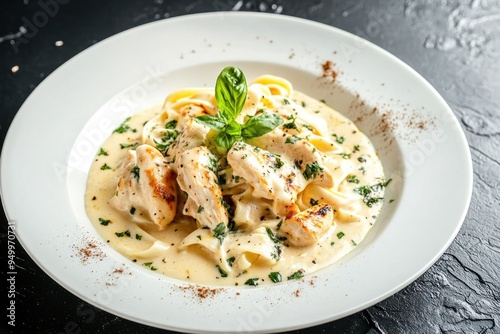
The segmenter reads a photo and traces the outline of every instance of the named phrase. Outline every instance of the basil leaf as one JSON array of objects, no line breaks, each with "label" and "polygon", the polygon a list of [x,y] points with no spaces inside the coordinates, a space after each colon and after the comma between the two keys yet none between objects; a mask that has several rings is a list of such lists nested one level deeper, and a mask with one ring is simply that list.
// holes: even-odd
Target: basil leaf
[{"label": "basil leaf", "polygon": [[261,136],[273,130],[277,127],[283,123],[283,120],[278,114],[266,112],[250,118],[243,124],[241,132],[241,136],[244,138],[252,138]]},{"label": "basil leaf", "polygon": [[197,122],[208,127],[217,131],[223,131],[226,125],[219,117],[210,115],[201,115],[203,116],[198,116],[194,118]]},{"label": "basil leaf", "polygon": [[246,100],[247,94],[247,84],[246,79],[242,71],[238,68],[229,66],[229,67],[224,68],[217,78],[215,89],[215,96],[218,109],[219,117],[227,122],[234,120],[242,110]]},{"label": "basil leaf", "polygon": [[241,124],[234,120],[231,120],[227,125],[225,129],[225,132],[230,135],[234,137],[239,137],[241,133]]},{"label": "basil leaf", "polygon": [[219,132],[217,136],[216,136],[214,140],[217,145],[225,149],[229,149],[233,144],[233,143],[237,141],[237,138],[225,132]]}]

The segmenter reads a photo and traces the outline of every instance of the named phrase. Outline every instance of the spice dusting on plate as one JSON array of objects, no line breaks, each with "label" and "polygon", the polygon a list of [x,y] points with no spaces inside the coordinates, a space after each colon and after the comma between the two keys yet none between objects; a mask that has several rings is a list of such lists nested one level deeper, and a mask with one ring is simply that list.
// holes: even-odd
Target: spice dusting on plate
[{"label": "spice dusting on plate", "polygon": [[88,241],[81,247],[74,247],[77,248],[78,254],[83,264],[87,264],[90,259],[97,259],[100,261],[104,260],[105,255],[102,251],[97,245],[97,244],[93,242]]},{"label": "spice dusting on plate", "polygon": [[327,61],[325,61],[322,65],[323,72],[322,76],[326,78],[330,78],[334,81],[336,80],[338,73],[338,72],[333,69],[334,65],[336,64],[329,60]]},{"label": "spice dusting on plate", "polygon": [[201,286],[192,285],[188,286],[184,286],[179,288],[184,291],[189,291],[193,292],[194,295],[201,299],[205,299],[209,297],[213,297],[219,292],[225,290],[222,288],[210,288],[205,286]]}]

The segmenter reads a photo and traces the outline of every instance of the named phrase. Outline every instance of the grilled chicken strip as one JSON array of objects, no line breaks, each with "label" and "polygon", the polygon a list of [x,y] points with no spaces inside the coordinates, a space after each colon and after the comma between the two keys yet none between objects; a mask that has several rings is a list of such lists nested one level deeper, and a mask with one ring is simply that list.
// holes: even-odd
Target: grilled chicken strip
[{"label": "grilled chicken strip", "polygon": [[299,167],[303,176],[313,184],[317,184],[323,187],[333,187],[333,181],[332,174],[323,163],[323,155],[308,141],[297,136],[289,135],[278,128],[262,136],[250,139],[247,143],[261,148],[277,155],[285,157],[294,161],[295,165]]},{"label": "grilled chicken strip", "polygon": [[176,213],[177,199],[177,186],[175,180],[176,176],[174,171],[167,165],[161,153],[155,148],[146,144],[137,147],[136,150],[129,150],[123,163],[117,186],[115,195],[110,200],[110,204],[117,209],[121,211],[130,213],[134,221],[144,223],[148,222],[156,224],[161,229],[165,228],[173,219]]},{"label": "grilled chicken strip", "polygon": [[294,164],[283,160],[278,156],[260,148],[241,142],[236,142],[227,153],[227,159],[229,164],[233,170],[233,174],[241,177],[253,187],[252,196],[273,200],[273,210],[276,214],[289,217],[298,212],[298,207],[294,204],[298,193],[304,189],[308,183],[298,169]]},{"label": "grilled chicken strip", "polygon": [[286,237],[290,245],[295,246],[308,246],[312,245],[320,239],[328,230],[332,225],[334,215],[332,207],[326,203],[321,203],[303,211],[283,221],[279,231]]},{"label": "grilled chicken strip", "polygon": [[222,192],[217,182],[216,168],[217,160],[207,147],[201,146],[184,151],[176,157],[177,181],[181,190],[187,193],[187,200],[183,209],[183,214],[188,215],[196,219],[201,226],[206,226],[213,230],[220,222],[227,226],[228,220],[228,214],[223,202]]}]

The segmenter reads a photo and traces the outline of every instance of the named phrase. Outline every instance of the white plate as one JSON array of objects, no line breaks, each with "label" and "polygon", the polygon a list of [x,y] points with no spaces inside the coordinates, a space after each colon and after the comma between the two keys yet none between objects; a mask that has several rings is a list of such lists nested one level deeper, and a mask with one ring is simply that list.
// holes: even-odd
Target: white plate
[{"label": "white plate", "polygon": [[[472,185],[472,170],[469,150],[463,132],[448,105],[423,78],[395,57],[358,37],[328,26],[296,18],[267,14],[243,13],[212,13],[185,16],[152,23],[120,33],[82,52],[55,71],[31,94],[17,114],[6,137],[1,164],[1,191],[8,218],[15,224],[19,241],[41,268],[61,285],[82,299],[113,314],[142,323],[172,330],[196,332],[273,331],[297,329],[337,319],[363,309],[395,293],[416,279],[440,257],[458,233],[469,204]],[[387,191],[387,200],[377,223],[365,241],[339,263],[303,280],[262,287],[197,288],[144,269],[130,262],[102,242],[86,217],[83,201],[87,170],[100,144],[126,117],[152,104],[160,102],[172,90],[188,86],[213,85],[220,70],[227,65],[239,65],[250,79],[265,72],[289,78],[296,88],[328,103],[354,120],[376,145],[388,177],[394,179]],[[324,63],[331,60],[338,77],[322,77]]]}]

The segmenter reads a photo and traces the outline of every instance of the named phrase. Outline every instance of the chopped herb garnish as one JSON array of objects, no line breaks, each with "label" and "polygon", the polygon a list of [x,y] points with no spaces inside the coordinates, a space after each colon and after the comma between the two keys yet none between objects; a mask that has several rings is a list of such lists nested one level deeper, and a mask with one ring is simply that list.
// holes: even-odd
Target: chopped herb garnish
[{"label": "chopped herb garnish", "polygon": [[222,278],[223,277],[227,277],[228,275],[229,274],[218,265],[216,265],[216,267],[218,270]]},{"label": "chopped herb garnish", "polygon": [[295,279],[299,279],[304,277],[304,270],[300,269],[302,270],[299,270],[293,273],[289,276],[286,278],[289,280]]},{"label": "chopped herb garnish", "polygon": [[137,240],[141,240],[142,239],[142,235],[138,234],[135,234],[135,239]]},{"label": "chopped herb garnish", "polygon": [[360,145],[354,145],[353,152],[353,153],[359,151],[360,149]]},{"label": "chopped herb garnish", "polygon": [[132,216],[135,212],[136,210],[136,208],[132,206],[130,209],[130,211],[129,211]]},{"label": "chopped herb garnish", "polygon": [[133,146],[136,144],[126,143],[121,143],[119,144],[121,149],[128,148]]},{"label": "chopped herb garnish", "polygon": [[344,159],[349,159],[351,157],[351,153],[338,153],[338,155],[342,157]]},{"label": "chopped herb garnish", "polygon": [[102,218],[99,218],[99,220],[100,224],[104,226],[108,226],[111,222],[112,224],[111,220],[106,220]]},{"label": "chopped herb garnish", "polygon": [[131,232],[128,230],[121,232],[115,232],[115,235],[118,237],[123,237],[128,236],[126,237],[131,237]]},{"label": "chopped herb garnish", "polygon": [[320,173],[325,169],[319,165],[317,161],[313,162],[315,163],[307,164],[305,169],[303,173],[302,173],[305,179],[308,180],[314,178],[316,178],[318,175]]},{"label": "chopped herb garnish", "polygon": [[131,174],[135,177],[137,181],[139,181],[140,175],[140,167],[139,169],[138,165],[134,165],[134,166],[131,171]]},{"label": "chopped herb garnish", "polygon": [[277,230],[279,230],[283,222],[283,219],[281,219],[277,225]]},{"label": "chopped herb garnish", "polygon": [[287,118],[292,121],[284,124],[283,123],[283,128],[286,129],[294,129],[298,130],[298,128],[296,122],[296,117],[293,115],[289,115]]},{"label": "chopped herb garnish", "polygon": [[275,243],[280,243],[280,241],[275,235],[272,230],[268,227],[266,227],[266,231],[271,240]]},{"label": "chopped herb garnish", "polygon": [[313,131],[312,125],[311,127],[309,124],[304,123],[301,125],[310,131]]},{"label": "chopped herb garnish", "polygon": [[204,211],[204,207],[200,205],[197,210],[197,212],[198,214]]},{"label": "chopped herb garnish", "polygon": [[345,140],[346,139],[342,136],[338,136],[337,134],[332,134],[333,137],[335,137],[336,142],[340,144],[343,144]]},{"label": "chopped herb garnish", "polygon": [[108,170],[113,169],[105,163],[104,162],[104,166],[103,164],[100,169],[103,170]]},{"label": "chopped herb garnish", "polygon": [[230,267],[232,267],[235,260],[235,257],[233,256],[227,259],[226,260],[226,261]]},{"label": "chopped herb garnish", "polygon": [[103,156],[108,156],[108,152],[101,147],[98,153],[98,156],[105,155]]},{"label": "chopped herb garnish", "polygon": [[318,205],[319,203],[319,201],[314,199],[315,198],[311,198],[310,201],[310,205],[313,206]]},{"label": "chopped herb garnish", "polygon": [[225,224],[221,222],[213,229],[213,236],[218,239],[220,244],[222,244],[223,241],[225,236],[226,236],[226,228]]},{"label": "chopped herb garnish", "polygon": [[287,137],[285,141],[286,144],[293,144],[297,142],[297,141],[303,139],[297,136],[293,135],[291,137]]},{"label": "chopped herb garnish", "polygon": [[123,133],[129,130],[133,131],[131,132],[135,132],[138,130],[130,128],[131,127],[127,124],[125,123],[127,122],[132,118],[130,117],[129,117],[125,119],[125,120],[120,126],[116,128],[113,132],[119,133]]},{"label": "chopped herb garnish", "polygon": [[358,176],[352,175],[351,175],[347,177],[347,181],[350,183],[354,183],[358,184],[360,182],[358,178],[356,177]]},{"label": "chopped herb garnish", "polygon": [[270,278],[272,282],[277,283],[282,281],[282,275],[278,272],[272,272],[267,276]]},{"label": "chopped herb garnish", "polygon": [[157,268],[152,265],[154,263],[152,262],[147,262],[143,263],[144,264],[142,265],[147,267],[151,269],[149,270],[156,271],[157,269],[159,268]]},{"label": "chopped herb garnish", "polygon": [[337,235],[338,239],[340,239],[345,236],[345,233],[341,231],[337,233]]},{"label": "chopped herb garnish", "polygon": [[175,129],[177,125],[178,121],[176,120],[172,120],[170,121],[165,124],[165,128],[168,129]]},{"label": "chopped herb garnish", "polygon": [[381,182],[371,186],[361,186],[357,188],[354,189],[354,193],[355,192],[360,195],[363,196],[363,201],[368,207],[372,207],[375,204],[384,199],[382,198],[384,197],[378,197],[373,194],[379,192],[384,188],[388,186],[388,184],[393,180],[391,179],[388,180],[384,182]]},{"label": "chopped herb garnish", "polygon": [[358,157],[358,161],[362,163],[366,162],[367,160],[363,157]]},{"label": "chopped herb garnish", "polygon": [[253,286],[257,286],[258,284],[259,278],[251,278],[247,280],[246,280],[244,284],[246,285]]}]

